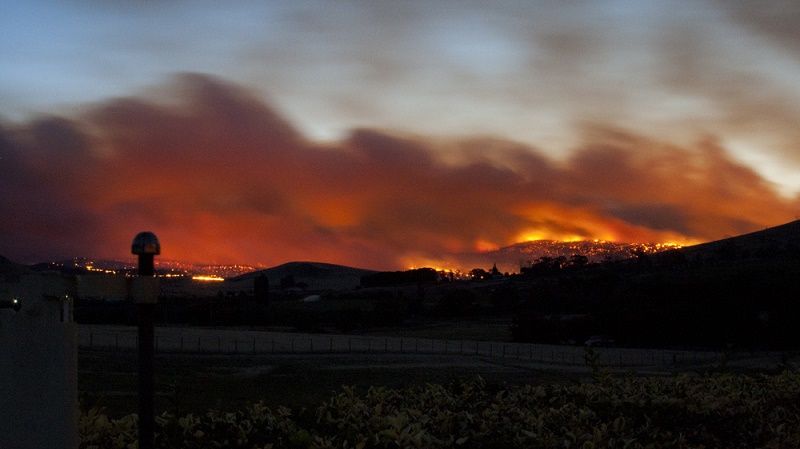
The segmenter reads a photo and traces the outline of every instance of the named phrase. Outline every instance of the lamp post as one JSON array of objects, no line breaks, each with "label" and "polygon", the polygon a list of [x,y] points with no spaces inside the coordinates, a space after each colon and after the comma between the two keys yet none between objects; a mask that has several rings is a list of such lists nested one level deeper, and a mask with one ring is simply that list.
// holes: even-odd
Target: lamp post
[{"label": "lamp post", "polygon": [[21,305],[21,304],[18,299],[15,297],[10,300],[8,300],[0,301],[0,309],[4,308],[8,308],[12,309],[16,312],[20,311]]},{"label": "lamp post", "polygon": [[138,441],[140,449],[152,449],[154,445],[154,324],[157,300],[157,282],[154,269],[154,256],[160,254],[160,245],[156,236],[151,232],[140,232],[134,239],[132,245],[132,253],[138,256],[138,268],[134,286],[134,297],[137,303],[138,321],[138,374],[139,390]]}]

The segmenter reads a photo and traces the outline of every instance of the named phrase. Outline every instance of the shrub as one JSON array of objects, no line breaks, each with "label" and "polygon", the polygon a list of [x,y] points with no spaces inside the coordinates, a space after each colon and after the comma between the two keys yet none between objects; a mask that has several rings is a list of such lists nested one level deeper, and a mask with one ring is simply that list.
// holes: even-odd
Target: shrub
[{"label": "shrub", "polygon": [[[481,378],[447,385],[430,384],[401,390],[373,387],[360,395],[353,387],[345,387],[313,410],[304,409],[296,413],[285,407],[272,410],[259,403],[238,412],[209,411],[202,415],[177,416],[166,413],[156,419],[156,447],[163,448],[426,448],[640,448],[800,448],[800,371],[785,370],[779,374],[737,375],[727,373],[697,376],[681,375],[668,378],[595,376],[595,382],[581,384],[528,386],[500,389],[490,387]],[[97,408],[80,412],[81,448],[134,448],[136,441],[136,415],[110,420]]]}]

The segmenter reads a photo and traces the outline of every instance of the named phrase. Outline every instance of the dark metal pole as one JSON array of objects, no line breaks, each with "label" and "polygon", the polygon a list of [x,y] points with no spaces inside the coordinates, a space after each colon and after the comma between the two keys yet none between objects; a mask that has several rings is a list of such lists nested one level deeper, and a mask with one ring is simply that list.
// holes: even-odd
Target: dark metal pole
[{"label": "dark metal pole", "polygon": [[154,325],[157,302],[157,281],[154,268],[154,256],[160,253],[160,245],[155,235],[151,232],[141,232],[134,238],[132,246],[132,253],[138,255],[138,268],[134,286],[134,297],[137,302],[138,322],[138,381],[139,385],[138,444],[138,449],[154,449],[154,436]]},{"label": "dark metal pole", "polygon": [[[154,324],[156,309],[156,303],[138,303],[138,354],[139,408],[139,449],[152,449],[154,445]],[[139,254],[138,276],[154,276],[154,256],[150,254]]]}]

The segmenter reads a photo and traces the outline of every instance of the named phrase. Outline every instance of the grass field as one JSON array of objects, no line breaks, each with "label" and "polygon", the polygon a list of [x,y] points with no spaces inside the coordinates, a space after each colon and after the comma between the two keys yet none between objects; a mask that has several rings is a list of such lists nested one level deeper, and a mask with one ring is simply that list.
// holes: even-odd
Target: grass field
[{"label": "grass field", "polygon": [[[270,355],[157,354],[155,362],[156,378],[156,411],[201,412],[211,408],[234,410],[261,400],[271,407],[282,405],[293,408],[314,407],[345,386],[354,386],[365,391],[371,386],[401,387],[427,383],[448,383],[455,380],[472,379],[479,375],[494,384],[530,384],[560,382],[565,379],[564,374],[556,370],[538,370],[506,364],[492,358],[434,354],[326,354]],[[137,412],[137,353],[129,351],[100,351],[82,350],[79,354],[79,389],[87,406],[98,404],[106,407],[110,416],[121,416]],[[465,339],[485,341],[510,341],[509,321],[504,319],[491,319],[474,322],[415,322],[399,328],[371,330],[360,335],[436,339]],[[585,374],[571,373],[570,378],[578,379]]]},{"label": "grass field", "polygon": [[[265,355],[261,356],[239,355],[202,355],[158,354],[155,361],[156,377],[156,412],[168,410],[180,413],[204,411],[208,409],[236,410],[261,400],[271,408],[282,405],[295,409],[317,406],[344,386],[353,386],[364,392],[371,386],[383,386],[395,388],[428,383],[446,384],[454,380],[473,379],[479,375],[490,383],[498,385],[516,385],[561,382],[588,376],[585,372],[571,371],[566,378],[564,372],[545,370],[538,371],[490,360],[460,356],[406,354],[386,356],[378,354]],[[120,416],[137,411],[137,364],[135,352],[96,352],[82,351],[79,357],[79,389],[87,405],[103,405],[111,416]]]},{"label": "grass field", "polygon": [[[429,383],[447,384],[453,381],[472,380],[478,375],[494,386],[531,385],[586,381],[591,377],[591,367],[580,364],[549,363],[523,358],[463,354],[362,353],[192,354],[174,353],[157,353],[155,362],[156,384],[156,412],[170,411],[180,414],[205,411],[209,409],[236,410],[259,401],[273,408],[283,405],[294,409],[316,407],[346,386],[354,386],[360,391],[366,391],[371,385],[398,388]],[[131,350],[83,349],[79,353],[78,387],[83,397],[85,406],[103,405],[111,418],[137,412],[137,366],[136,352]],[[508,341],[508,324],[502,320],[483,320],[478,322],[420,322],[400,328],[370,331],[368,335],[410,338],[451,340],[468,339],[488,341]],[[654,366],[616,367],[614,372],[621,374],[633,369],[645,375],[670,375],[678,371],[701,372],[723,361],[707,358],[702,363],[676,366],[662,364],[657,356]],[[747,356],[735,359],[736,369],[774,369],[780,354],[770,354],[768,358]],[[630,356],[634,354],[647,354],[647,350],[623,349],[607,349]],[[582,352],[581,348],[563,347],[564,351]]]}]

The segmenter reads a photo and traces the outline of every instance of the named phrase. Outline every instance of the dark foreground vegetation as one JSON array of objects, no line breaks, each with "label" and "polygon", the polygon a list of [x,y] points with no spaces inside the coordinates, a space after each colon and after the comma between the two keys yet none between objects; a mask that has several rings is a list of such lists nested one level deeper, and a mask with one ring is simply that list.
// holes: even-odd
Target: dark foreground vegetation
[{"label": "dark foreground vegetation", "polygon": [[[479,379],[396,389],[375,387],[361,391],[346,386],[315,407],[298,409],[254,403],[242,410],[210,410],[204,413],[184,414],[165,412],[156,418],[157,448],[409,448],[754,448],[800,448],[800,371],[787,367],[776,373],[748,375],[722,372],[696,376],[680,375],[667,378],[647,378],[632,374],[618,379],[596,367],[592,382],[502,388]],[[136,415],[110,420],[100,408],[82,409],[80,417],[81,448],[130,448],[136,443]]]},{"label": "dark foreground vegetation", "polygon": [[721,262],[687,261],[678,254],[677,264],[665,266],[652,266],[659,261],[645,256],[635,260],[540,276],[531,280],[529,296],[517,302],[514,317],[514,338],[519,341],[555,343],[569,341],[583,342],[586,335],[611,335],[618,344],[628,346],[683,346],[723,348],[727,346],[773,348],[800,347],[800,334],[795,331],[797,320],[800,316],[800,278],[795,273],[800,272],[800,258],[738,259]]}]

